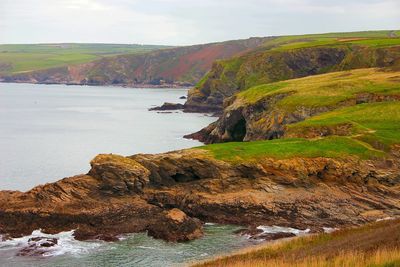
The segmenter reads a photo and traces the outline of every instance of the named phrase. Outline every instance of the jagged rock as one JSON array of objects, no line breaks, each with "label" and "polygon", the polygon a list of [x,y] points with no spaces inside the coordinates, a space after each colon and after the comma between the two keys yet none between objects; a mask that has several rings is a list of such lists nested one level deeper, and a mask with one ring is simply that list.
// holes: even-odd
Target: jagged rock
[{"label": "jagged rock", "polygon": [[33,237],[35,238],[30,238],[28,241],[28,246],[20,250],[17,255],[20,256],[40,256],[46,253],[47,252],[46,248],[52,247],[57,245],[58,244],[58,240],[57,238],[37,237]]}]

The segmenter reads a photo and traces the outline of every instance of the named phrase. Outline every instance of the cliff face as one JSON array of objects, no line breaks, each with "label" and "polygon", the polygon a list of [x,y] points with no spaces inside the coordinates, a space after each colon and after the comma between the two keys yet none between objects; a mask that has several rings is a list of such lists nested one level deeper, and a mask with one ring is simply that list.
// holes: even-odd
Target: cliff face
[{"label": "cliff face", "polygon": [[246,225],[277,225],[297,227],[302,229],[309,227],[318,232],[323,226],[332,227],[359,224],[380,218],[397,215],[400,210],[398,199],[400,196],[398,159],[394,157],[391,165],[384,160],[360,160],[355,157],[343,159],[300,157],[280,160],[264,157],[254,161],[235,163],[215,159],[210,153],[202,149],[191,149],[156,155],[137,155],[130,157],[123,157],[115,155],[99,155],[91,162],[92,168],[88,174],[64,179],[55,183],[39,186],[25,193],[5,191],[0,192],[0,233],[15,236],[29,234],[33,230],[41,228],[46,232],[53,233],[65,230],[76,229],[75,236],[79,239],[97,238],[111,240],[117,235],[123,233],[147,231],[152,236],[172,241],[182,241],[194,239],[202,235],[201,222],[232,223]]},{"label": "cliff face", "polygon": [[[196,133],[186,136],[207,143],[216,143],[234,141],[244,141],[267,140],[285,137],[312,136],[295,134],[287,135],[287,127],[315,116],[346,107],[356,106],[360,104],[370,103],[400,101],[400,87],[398,79],[400,72],[386,69],[359,69],[361,70],[346,71],[269,84],[253,87],[228,99],[225,103],[225,108],[221,117],[215,122]],[[326,131],[319,134],[319,136],[338,134],[330,129],[334,127],[326,127]],[[344,135],[351,135],[351,125],[347,130]]]},{"label": "cliff face", "polygon": [[220,59],[225,59],[257,47],[270,38],[253,38],[245,40],[230,41],[226,42],[158,50],[146,53],[129,54],[116,56],[111,56],[98,60],[87,63],[23,73],[2,77],[5,82],[53,83],[72,84],[97,85],[126,85],[131,86],[135,85],[148,84],[156,86],[167,86],[176,85],[187,86],[196,83],[211,67],[213,61]]},{"label": "cliff face", "polygon": [[388,47],[374,47],[340,43],[334,43],[329,45],[291,49],[274,49],[267,46],[231,59],[214,63],[211,70],[196,87],[190,90],[185,107],[185,111],[222,111],[223,107],[223,101],[236,93],[258,85],[279,81],[338,71],[362,68],[381,67],[387,67],[400,65],[400,46]]}]

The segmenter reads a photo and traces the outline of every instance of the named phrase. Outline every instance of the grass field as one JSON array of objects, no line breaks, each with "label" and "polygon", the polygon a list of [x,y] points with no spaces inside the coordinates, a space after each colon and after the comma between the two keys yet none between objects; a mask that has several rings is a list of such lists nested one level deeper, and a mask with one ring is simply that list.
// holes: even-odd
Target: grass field
[{"label": "grass field", "polygon": [[140,45],[97,44],[20,44],[22,45],[17,44],[13,45],[0,45],[0,74],[10,74],[57,67],[73,64],[85,63],[105,56],[109,56],[121,54],[125,54],[140,53],[162,48],[166,48],[162,46]]},{"label": "grass field", "polygon": [[400,266],[400,220],[386,221],[365,225],[361,227],[345,229],[328,234],[321,234],[297,238],[287,241],[282,241],[277,243],[267,244],[261,247],[234,255],[223,257],[205,263],[194,265],[198,267],[217,266],[232,266],[255,267],[259,266],[284,267],[290,266],[299,267],[313,267],[348,266],[356,267],[373,266]]}]

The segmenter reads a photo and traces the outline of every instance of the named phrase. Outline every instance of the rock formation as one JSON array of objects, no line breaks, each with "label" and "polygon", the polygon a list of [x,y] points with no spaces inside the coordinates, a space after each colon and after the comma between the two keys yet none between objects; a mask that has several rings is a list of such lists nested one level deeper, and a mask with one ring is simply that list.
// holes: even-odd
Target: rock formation
[{"label": "rock formation", "polygon": [[233,163],[217,160],[204,149],[191,149],[155,155],[136,155],[129,158],[115,155],[99,155],[91,163],[92,167],[88,174],[63,179],[57,182],[36,187],[27,192],[5,191],[0,192],[0,233],[15,237],[29,234],[34,230],[41,228],[46,234],[75,229],[75,237],[80,240],[95,239],[113,240],[113,236],[124,233],[148,231],[149,235],[171,241],[185,241],[200,237],[202,233],[202,222],[229,223],[243,225],[277,225],[294,227],[301,229],[355,225],[385,217],[398,215],[400,211],[399,192],[400,173],[398,161],[394,164],[388,164],[383,160],[362,160],[354,158],[343,159],[315,158],[297,158],[282,160],[266,158],[251,162]]}]

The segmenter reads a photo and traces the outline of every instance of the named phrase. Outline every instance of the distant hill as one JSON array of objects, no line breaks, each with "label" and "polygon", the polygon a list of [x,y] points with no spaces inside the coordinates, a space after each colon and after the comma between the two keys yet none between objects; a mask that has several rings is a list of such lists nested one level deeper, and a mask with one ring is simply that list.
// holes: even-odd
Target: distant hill
[{"label": "distant hill", "polygon": [[267,40],[273,38],[251,38],[249,39],[173,48],[161,49],[166,47],[150,46],[99,45],[66,45],[71,47],[65,51],[62,44],[52,45],[22,45],[20,47],[3,45],[0,49],[0,61],[0,75],[3,81],[10,82],[79,84],[98,85],[126,85],[130,86],[139,85],[169,86],[174,85],[192,85],[196,83],[211,69],[212,63],[216,60],[225,59],[253,49],[261,45]]},{"label": "distant hill", "polygon": [[164,48],[170,48],[167,46],[143,45],[135,44],[97,44],[57,43],[55,44],[10,44],[0,45],[0,75],[7,75],[28,72],[56,67],[59,67],[88,62],[105,57],[121,54],[134,53],[141,53]]}]

